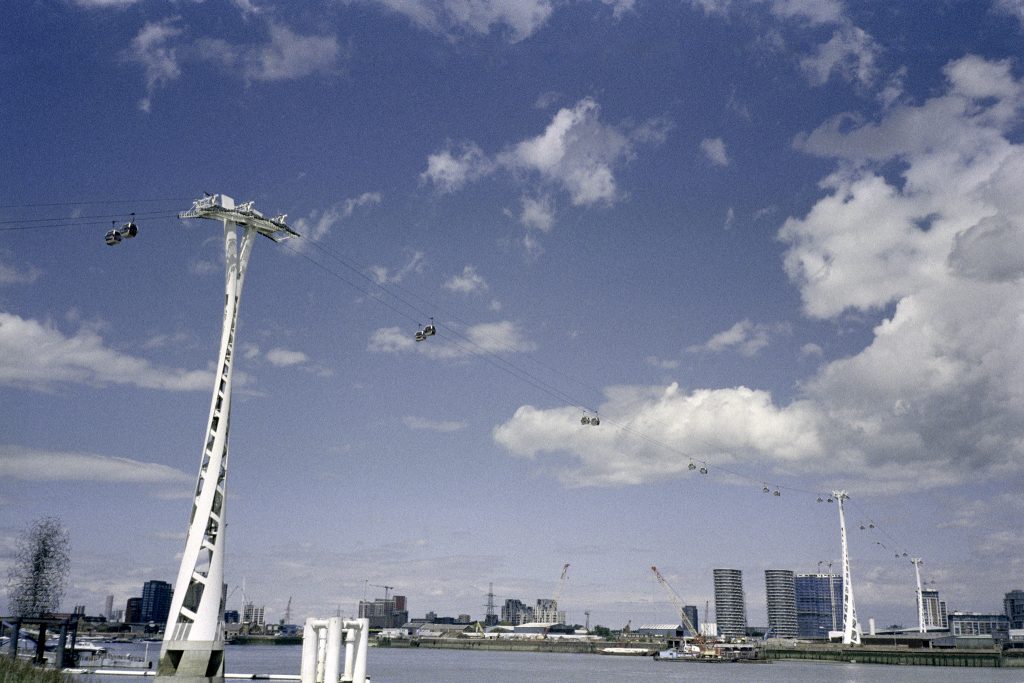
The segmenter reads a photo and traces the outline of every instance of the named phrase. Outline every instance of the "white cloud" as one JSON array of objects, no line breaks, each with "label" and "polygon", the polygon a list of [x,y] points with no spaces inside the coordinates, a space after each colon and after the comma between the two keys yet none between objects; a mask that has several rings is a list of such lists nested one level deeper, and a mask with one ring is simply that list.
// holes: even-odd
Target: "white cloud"
[{"label": "white cloud", "polygon": [[995,0],[993,7],[996,11],[1006,14],[1017,19],[1020,23],[1022,28],[1024,28],[1024,0]]},{"label": "white cloud", "polygon": [[466,32],[485,35],[494,30],[505,31],[510,42],[517,42],[530,36],[545,24],[554,9],[550,0],[376,0],[381,4],[407,17],[422,28],[437,33]]},{"label": "white cloud", "polygon": [[135,4],[140,0],[73,0],[75,5],[88,9],[124,8]]},{"label": "white cloud", "polygon": [[[380,204],[382,199],[381,194],[376,192],[365,192],[356,197],[349,198],[322,211],[313,210],[308,217],[299,218],[294,225],[294,229],[302,235],[304,240],[319,241],[328,235],[338,224],[352,216],[356,209]],[[302,245],[301,239],[296,245]]]},{"label": "white cloud", "polygon": [[836,30],[829,41],[818,46],[815,54],[805,57],[799,62],[811,85],[824,85],[835,72],[847,81],[854,81],[867,85],[873,82],[877,72],[875,60],[878,47],[870,36],[863,30],[850,24],[845,24]]},{"label": "white cloud", "polygon": [[829,24],[842,22],[845,17],[842,4],[839,0],[769,0],[770,11],[774,16],[785,19],[795,19],[804,21],[811,25]]},{"label": "white cloud", "polygon": [[691,353],[702,352],[709,352],[716,353],[734,348],[742,355],[746,357],[752,357],[769,344],[769,327],[764,324],[757,324],[745,319],[736,323],[729,329],[714,335],[704,344],[691,346],[686,349]]},{"label": "white cloud", "polygon": [[162,464],[142,462],[125,458],[75,452],[45,451],[13,445],[0,445],[0,478],[27,481],[89,481],[119,483],[181,483],[193,481],[195,477]]},{"label": "white cloud", "polygon": [[490,174],[494,169],[494,165],[477,145],[469,142],[456,149],[445,150],[428,156],[427,169],[420,175],[421,181],[432,183],[441,193],[449,193],[461,189],[465,184]]},{"label": "white cloud", "polygon": [[[421,176],[422,180],[432,182],[441,192],[453,192],[471,181],[492,173],[499,167],[518,173],[535,173],[544,181],[561,188],[569,194],[573,205],[612,204],[620,197],[613,168],[633,158],[635,145],[642,143],[658,144],[665,139],[669,125],[664,119],[653,119],[637,126],[620,128],[603,124],[599,119],[600,109],[596,101],[589,97],[581,100],[573,107],[560,109],[542,134],[522,141],[489,159],[477,145],[470,143],[463,145],[460,153],[447,150],[428,156],[428,168]],[[523,221],[541,230],[551,219],[550,208],[529,199],[524,204]]]},{"label": "white cloud", "polygon": [[[1018,479],[1024,471],[1024,368],[1018,360],[1024,344],[1024,260],[1020,235],[1024,222],[1024,193],[1019,192],[1024,170],[1024,145],[1015,138],[1024,102],[1024,85],[1010,74],[1009,64],[968,56],[946,66],[947,88],[923,103],[894,105],[872,124],[840,117],[797,139],[797,148],[834,161],[836,170],[821,182],[823,195],[804,216],[787,219],[778,236],[786,247],[785,266],[811,318],[842,319],[847,313],[884,314],[867,346],[850,356],[823,364],[788,405],[777,405],[767,393],[749,389],[700,389],[612,388],[599,409],[611,429],[579,430],[575,407],[540,410],[525,405],[495,431],[495,440],[517,455],[568,454],[572,464],[561,473],[567,482],[578,484],[640,483],[683,472],[689,458],[705,458],[709,463],[763,472],[798,469],[810,476],[837,478],[861,492],[892,492],[958,485],[968,476],[975,482]],[[698,347],[709,351],[763,344],[757,326],[744,321]],[[897,163],[902,177],[890,183],[881,172]],[[806,356],[820,355],[820,346],[804,346]]]},{"label": "white cloud", "polygon": [[645,363],[653,367],[666,370],[678,368],[680,364],[678,360],[672,359],[662,359],[656,356],[647,356],[645,359]]},{"label": "white cloud", "polygon": [[449,433],[463,430],[467,426],[465,422],[459,421],[436,421],[414,416],[408,416],[403,418],[404,424],[410,429],[432,431],[442,433]]},{"label": "white cloud", "polygon": [[369,269],[375,280],[379,285],[396,284],[401,282],[410,274],[422,272],[424,264],[424,253],[420,251],[415,251],[411,253],[407,262],[397,270],[393,271],[383,266],[377,265],[371,266]]},{"label": "white cloud", "polygon": [[181,73],[176,46],[170,45],[171,41],[181,35],[184,31],[178,25],[179,19],[175,17],[155,22],[147,22],[132,41],[132,48],[125,53],[125,59],[142,64],[146,78],[146,95],[139,103],[139,107],[142,111],[149,112],[151,108],[152,98],[156,88],[179,77]]},{"label": "white cloud", "polygon": [[529,229],[534,229],[544,232],[550,232],[554,224],[554,209],[551,197],[546,195],[538,198],[529,197],[524,195],[521,199],[522,208],[520,216],[520,222]]},{"label": "white cloud", "polygon": [[32,265],[20,268],[0,262],[0,285],[23,284],[32,284],[40,277],[41,271]]},{"label": "white cloud", "polygon": [[270,350],[266,354],[267,361],[273,365],[279,367],[286,367],[301,364],[307,362],[308,358],[305,353],[281,348],[275,348]]},{"label": "white cloud", "polygon": [[490,354],[534,351],[537,346],[524,336],[518,325],[510,321],[501,321],[493,323],[484,323],[471,326],[455,338],[443,339],[437,336],[429,338],[422,342],[416,342],[412,333],[397,327],[381,328],[372,333],[367,350],[384,353],[418,352],[435,359],[454,359],[479,354]]},{"label": "white cloud", "polygon": [[726,152],[724,141],[720,138],[706,138],[700,142],[701,149],[707,158],[716,165],[725,166],[729,165],[729,159]]},{"label": "white cloud", "polygon": [[271,42],[268,46],[255,50],[251,53],[246,72],[246,76],[254,80],[274,81],[301,78],[319,72],[329,72],[334,69],[340,52],[337,37],[330,35],[309,36],[299,35],[282,25],[270,24],[269,29]]},{"label": "white cloud", "polygon": [[483,277],[478,274],[473,266],[467,264],[464,268],[461,274],[453,276],[443,284],[444,288],[454,292],[468,294],[487,291],[488,286]]},{"label": "white cloud", "polygon": [[735,212],[733,207],[728,207],[726,213],[723,229],[728,231],[734,227],[735,221]]},{"label": "white cloud", "polygon": [[67,382],[102,385],[123,384],[145,388],[177,391],[208,390],[211,384],[211,374],[207,371],[189,371],[155,367],[146,360],[130,356],[108,347],[97,333],[84,327],[72,336],[66,336],[51,323],[43,323],[6,313],[0,313],[0,385],[15,386],[40,389]]}]

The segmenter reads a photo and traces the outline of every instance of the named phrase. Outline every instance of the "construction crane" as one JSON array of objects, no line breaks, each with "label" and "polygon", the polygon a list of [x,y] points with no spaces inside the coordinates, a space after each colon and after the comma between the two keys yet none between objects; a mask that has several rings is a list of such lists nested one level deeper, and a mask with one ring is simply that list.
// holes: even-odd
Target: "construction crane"
[{"label": "construction crane", "polygon": [[680,597],[663,576],[656,566],[651,566],[651,569],[658,581],[668,594],[671,601],[678,610],[683,624],[692,634],[692,643],[698,647],[700,651],[700,656],[715,656],[714,648],[709,645],[705,636],[701,634],[687,616],[685,610],[685,605]]},{"label": "construction crane", "polygon": [[556,605],[561,595],[570,565],[569,563],[565,563],[562,570],[559,581],[558,587],[555,594],[554,599]]},{"label": "construction crane", "polygon": [[374,584],[369,584],[370,586],[383,588],[385,591],[385,598],[384,596],[385,601],[389,599],[390,596],[389,593],[394,587],[394,586]]}]

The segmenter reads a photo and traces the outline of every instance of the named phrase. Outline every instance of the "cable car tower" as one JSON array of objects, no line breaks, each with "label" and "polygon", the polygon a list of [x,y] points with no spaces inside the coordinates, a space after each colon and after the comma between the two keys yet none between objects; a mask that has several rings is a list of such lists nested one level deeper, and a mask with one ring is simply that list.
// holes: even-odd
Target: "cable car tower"
[{"label": "cable car tower", "polygon": [[842,559],[843,617],[843,645],[853,644],[860,645],[862,632],[856,613],[852,586],[844,510],[844,501],[850,497],[846,491],[833,491],[832,495],[838,503],[841,538]]},{"label": "cable car tower", "polygon": [[[184,552],[175,584],[157,672],[157,678],[173,678],[176,683],[222,683],[224,678],[224,578],[223,574],[226,484],[233,359],[240,298],[248,262],[256,234],[278,242],[299,235],[285,223],[285,215],[268,218],[253,208],[252,202],[236,205],[231,196],[206,194],[178,217],[219,220],[223,223],[225,255],[225,305],[217,371]],[[236,227],[243,228],[240,246]]]}]

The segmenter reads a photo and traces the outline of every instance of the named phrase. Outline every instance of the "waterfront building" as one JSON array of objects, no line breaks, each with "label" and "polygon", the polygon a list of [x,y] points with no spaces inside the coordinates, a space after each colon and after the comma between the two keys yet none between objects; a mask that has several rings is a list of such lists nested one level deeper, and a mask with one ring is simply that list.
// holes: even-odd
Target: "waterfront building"
[{"label": "waterfront building", "polygon": [[358,608],[358,617],[369,619],[370,627],[375,629],[388,628],[397,628],[408,622],[409,618],[405,596],[397,595],[387,598],[378,598],[372,601],[360,600]]},{"label": "waterfront building", "polygon": [[831,573],[815,573],[811,574],[795,574],[794,585],[798,638],[828,640],[830,631],[838,631],[842,625],[842,599],[843,589],[841,576]]},{"label": "waterfront building", "polygon": [[940,600],[938,590],[932,589],[922,589],[921,594],[921,598],[924,608],[924,624],[927,629],[944,630],[948,629],[948,619],[946,603]]},{"label": "waterfront building", "polygon": [[108,621],[113,621],[113,604],[114,596],[111,594],[106,597],[104,610],[103,615]]},{"label": "waterfront building", "polygon": [[147,623],[151,622],[162,625],[166,624],[170,610],[172,594],[172,587],[170,583],[163,581],[151,580],[144,583],[141,606],[141,621]]},{"label": "waterfront building", "polygon": [[997,643],[1009,641],[1009,618],[1004,614],[990,614],[959,612],[955,611],[948,616],[948,624],[950,635],[954,637],[989,636]]},{"label": "waterfront building", "polygon": [[1005,614],[1009,622],[1009,629],[1024,629],[1024,590],[1014,590],[1005,594],[1004,599],[1004,608]]},{"label": "waterfront building", "polygon": [[533,621],[533,609],[518,599],[506,599],[501,609],[501,621],[514,626],[524,624]]},{"label": "waterfront building", "polygon": [[251,627],[258,627],[260,630],[265,624],[265,606],[256,607],[252,601],[243,604],[242,623],[247,624]]},{"label": "waterfront building", "polygon": [[719,635],[727,637],[743,637],[746,632],[746,623],[745,600],[742,582],[742,571],[735,569],[713,569],[716,616]]},{"label": "waterfront building", "polygon": [[768,626],[770,636],[780,638],[796,638],[798,634],[797,612],[795,590],[795,576],[793,570],[767,569],[765,573]]},{"label": "waterfront building", "polygon": [[142,597],[134,597],[127,600],[124,616],[124,623],[131,624],[142,623]]},{"label": "waterfront building", "polygon": [[565,622],[565,613],[558,611],[557,600],[548,598],[539,598],[536,602],[536,606],[534,609],[534,620],[539,623],[547,623],[556,624]]},{"label": "waterfront building", "polygon": [[[694,605],[685,605],[683,611],[695,629],[700,629],[699,623],[698,608]],[[697,633],[692,633],[683,623],[684,637],[692,637],[698,635]]]},{"label": "waterfront building", "polygon": [[224,615],[224,624],[240,624],[240,614],[238,610],[225,610]]}]

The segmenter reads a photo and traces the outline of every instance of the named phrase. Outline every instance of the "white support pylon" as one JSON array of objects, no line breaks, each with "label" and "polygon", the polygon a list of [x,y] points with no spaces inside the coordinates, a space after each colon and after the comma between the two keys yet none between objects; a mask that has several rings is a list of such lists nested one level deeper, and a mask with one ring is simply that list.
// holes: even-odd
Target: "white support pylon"
[{"label": "white support pylon", "polygon": [[844,501],[850,497],[846,491],[833,491],[833,496],[838,503],[840,525],[842,556],[843,588],[843,645],[853,644],[860,645],[862,632],[856,613],[852,585],[844,511]]},{"label": "white support pylon", "polygon": [[919,568],[923,561],[921,558],[912,558],[911,562],[915,567],[916,583],[919,623],[919,632],[923,633],[927,632],[928,628],[926,621],[925,608],[923,601],[922,587]]},{"label": "white support pylon", "polygon": [[[183,218],[212,218],[223,222],[225,255],[225,305],[217,371],[184,552],[175,584],[157,672],[157,678],[173,678],[176,683],[222,683],[224,676],[224,532],[233,357],[240,299],[248,262],[257,232],[273,239],[298,235],[285,225],[283,216],[267,219],[252,209],[251,203],[236,207],[232,198],[221,195],[212,195],[196,201],[190,211],[179,216]],[[244,228],[240,246],[235,230],[240,224]]]}]

